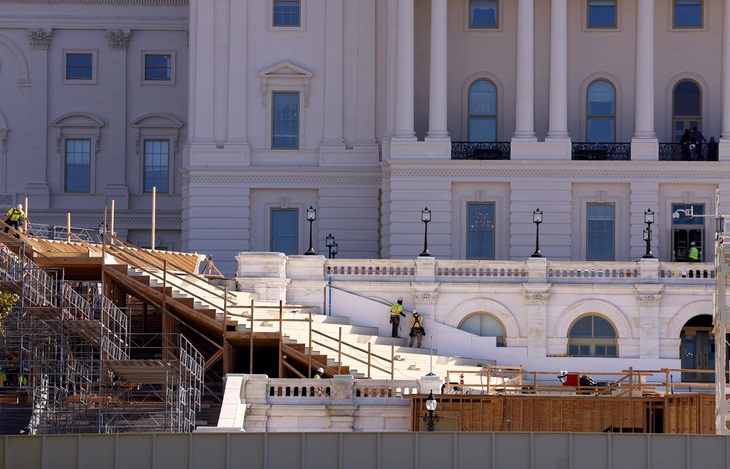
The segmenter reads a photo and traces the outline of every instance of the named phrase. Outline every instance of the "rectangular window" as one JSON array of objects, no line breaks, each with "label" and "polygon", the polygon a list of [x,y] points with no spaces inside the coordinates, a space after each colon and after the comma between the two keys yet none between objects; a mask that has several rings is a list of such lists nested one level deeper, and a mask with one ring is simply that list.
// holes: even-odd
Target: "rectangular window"
[{"label": "rectangular window", "polygon": [[301,0],[274,0],[273,7],[274,8],[273,15],[273,26],[278,27],[299,27],[301,24],[300,20],[301,6]]},{"label": "rectangular window", "polygon": [[588,0],[588,28],[616,28],[616,0]]},{"label": "rectangular window", "polygon": [[498,1],[474,0],[470,0],[469,5],[469,28],[498,28],[499,25],[498,20]]},{"label": "rectangular window", "polygon": [[65,192],[90,192],[90,173],[91,151],[91,139],[65,139]]},{"label": "rectangular window", "polygon": [[272,121],[272,149],[298,149],[299,145],[299,92],[273,92]]},{"label": "rectangular window", "polygon": [[66,53],[66,63],[65,80],[93,80],[93,54],[89,53]]},{"label": "rectangular window", "polygon": [[467,203],[467,259],[495,259],[495,203]]},{"label": "rectangular window", "polygon": [[281,252],[288,255],[294,255],[298,254],[298,209],[278,209],[272,209],[271,216],[271,252]]},{"label": "rectangular window", "polygon": [[145,140],[144,149],[144,193],[151,193],[154,186],[157,192],[165,193],[169,192],[169,140]]},{"label": "rectangular window", "polygon": [[673,17],[674,15],[673,22],[674,28],[702,28],[702,10],[703,4],[702,0],[674,0]]},{"label": "rectangular window", "polygon": [[587,207],[587,240],[586,244],[587,248],[586,260],[615,260],[615,255],[614,239],[615,235],[615,209],[614,204],[604,204],[590,203]]},{"label": "rectangular window", "polygon": [[168,54],[145,54],[145,80],[156,81],[170,81],[172,74],[172,56]]}]

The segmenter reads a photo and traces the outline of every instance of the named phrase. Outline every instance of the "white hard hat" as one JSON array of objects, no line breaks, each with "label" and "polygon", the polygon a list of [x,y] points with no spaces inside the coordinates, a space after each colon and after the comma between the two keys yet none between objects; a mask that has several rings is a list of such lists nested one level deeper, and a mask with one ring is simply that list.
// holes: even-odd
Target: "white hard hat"
[{"label": "white hard hat", "polygon": [[23,205],[21,204],[17,204],[17,208],[18,210],[22,210],[23,209]]},{"label": "white hard hat", "polygon": [[695,246],[696,244],[693,240],[690,244],[691,246]]},{"label": "white hard hat", "polygon": [[414,314],[418,314],[417,310],[415,309],[413,309],[412,313]]},{"label": "white hard hat", "polygon": [[323,373],[324,371],[324,369],[320,367],[320,368],[317,369],[318,374],[319,373]]}]

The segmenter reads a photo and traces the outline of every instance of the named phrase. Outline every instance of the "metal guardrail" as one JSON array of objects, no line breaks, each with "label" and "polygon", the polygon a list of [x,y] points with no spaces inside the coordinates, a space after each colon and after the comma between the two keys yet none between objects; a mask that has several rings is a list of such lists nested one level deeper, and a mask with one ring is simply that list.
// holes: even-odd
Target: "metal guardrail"
[{"label": "metal guardrail", "polygon": [[510,160],[511,156],[511,142],[452,142],[451,155],[451,160]]}]

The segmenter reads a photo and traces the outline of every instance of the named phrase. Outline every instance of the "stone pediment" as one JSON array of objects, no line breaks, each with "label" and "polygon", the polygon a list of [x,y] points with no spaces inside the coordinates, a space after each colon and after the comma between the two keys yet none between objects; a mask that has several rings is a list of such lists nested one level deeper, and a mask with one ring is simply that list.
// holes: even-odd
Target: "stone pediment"
[{"label": "stone pediment", "polygon": [[313,73],[289,62],[285,61],[261,71],[258,74],[262,82],[262,105],[266,108],[269,87],[285,87],[288,89],[295,89],[302,92],[304,105],[306,107],[309,102],[309,98],[310,82],[313,76]]}]

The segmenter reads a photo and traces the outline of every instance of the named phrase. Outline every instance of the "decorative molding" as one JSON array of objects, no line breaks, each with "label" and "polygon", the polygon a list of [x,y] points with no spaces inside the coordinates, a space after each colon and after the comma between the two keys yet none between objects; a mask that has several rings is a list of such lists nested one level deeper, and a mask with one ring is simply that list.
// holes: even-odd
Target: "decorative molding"
[{"label": "decorative molding", "polygon": [[366,177],[359,177],[355,176],[349,177],[340,175],[329,177],[325,175],[292,175],[282,176],[270,174],[271,175],[225,175],[221,174],[211,175],[206,174],[194,175],[189,175],[189,184],[196,184],[231,185],[290,185],[303,186],[310,185],[318,187],[325,187],[325,185],[352,186],[375,186],[379,188],[382,182],[381,178],[376,176]]},{"label": "decorative molding", "polygon": [[682,192],[682,196],[684,203],[684,204],[688,204],[688,205],[693,203],[694,195],[694,191],[684,191]]},{"label": "decorative molding", "polygon": [[2,143],[2,156],[5,157],[7,156],[7,137],[8,129],[6,128],[0,128],[0,140]]},{"label": "decorative molding", "polygon": [[126,51],[128,47],[132,35],[131,31],[127,30],[115,29],[117,30],[106,30],[105,36],[109,44],[110,49],[114,51]]},{"label": "decorative molding", "polygon": [[549,293],[526,293],[524,296],[525,300],[528,305],[547,305],[549,298]]},{"label": "decorative molding", "polygon": [[14,201],[13,199],[14,199],[13,195],[7,194],[0,194],[0,205],[12,205]]},{"label": "decorative molding", "polygon": [[314,73],[308,71],[289,62],[285,61],[264,70],[258,74],[262,83],[261,94],[262,92],[262,106],[266,108],[268,95],[269,87],[284,86],[294,86],[302,92],[304,108],[309,105],[310,83]]},{"label": "decorative molding", "polygon": [[596,199],[597,204],[601,204],[605,203],[606,197],[606,191],[604,190],[599,190],[595,191]]},{"label": "decorative molding", "polygon": [[648,306],[657,307],[660,305],[662,294],[637,294],[636,299],[637,303],[641,306]]},{"label": "decorative molding", "polygon": [[8,3],[19,4],[99,4],[122,5],[133,5],[137,4],[150,5],[187,5],[189,0],[0,0],[0,4]]},{"label": "decorative molding", "polygon": [[27,29],[27,35],[30,43],[31,49],[38,50],[46,50],[50,47],[53,31],[45,29]]}]

